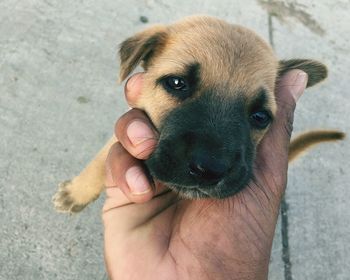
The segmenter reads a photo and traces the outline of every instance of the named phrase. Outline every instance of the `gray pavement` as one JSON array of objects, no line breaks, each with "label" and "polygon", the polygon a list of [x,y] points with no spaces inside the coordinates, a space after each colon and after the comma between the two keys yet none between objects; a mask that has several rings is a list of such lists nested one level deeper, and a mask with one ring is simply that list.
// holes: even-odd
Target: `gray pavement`
[{"label": "gray pavement", "polygon": [[[77,216],[69,216],[55,213],[51,204],[51,197],[55,191],[57,183],[73,176],[85,165],[111,134],[115,120],[127,107],[123,99],[122,86],[115,83],[119,67],[117,60],[117,45],[128,36],[152,23],[167,23],[191,14],[209,14],[250,27],[274,44],[276,51],[281,58],[309,57],[324,61],[329,67],[330,77],[324,84],[308,91],[302,98],[296,111],[295,132],[315,127],[340,128],[350,134],[350,97],[347,83],[350,75],[350,0],[267,1],[209,0],[194,1],[128,0],[77,1],[59,0],[30,0],[26,1],[2,0],[0,4],[0,234],[0,279],[107,279],[103,261],[102,226],[100,216],[103,197]],[[339,144],[327,144],[317,148],[290,167],[288,188],[284,205],[287,210],[278,225],[272,253],[269,279],[350,279],[350,211],[348,200],[350,196],[350,148],[349,139]],[[149,24],[142,23],[141,16],[147,17]]]}]

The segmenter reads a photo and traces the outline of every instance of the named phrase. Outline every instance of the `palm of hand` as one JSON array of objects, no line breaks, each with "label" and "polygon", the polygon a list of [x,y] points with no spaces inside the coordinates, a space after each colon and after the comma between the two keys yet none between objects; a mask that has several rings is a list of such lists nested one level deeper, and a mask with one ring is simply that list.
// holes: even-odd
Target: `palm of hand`
[{"label": "palm of hand", "polygon": [[[122,192],[117,189],[110,191],[104,210],[104,220],[107,227],[105,237],[105,248],[108,270],[112,279],[223,279],[257,279],[266,277],[272,242],[279,206],[279,202],[285,186],[285,174],[276,176],[279,170],[287,169],[282,167],[287,165],[287,155],[278,158],[272,158],[267,152],[271,146],[262,144],[256,163],[255,179],[242,191],[233,197],[222,200],[213,200],[209,199],[195,201],[181,200],[173,192],[165,191],[147,203],[141,204],[128,203]],[[280,166],[277,170],[276,164]]]}]

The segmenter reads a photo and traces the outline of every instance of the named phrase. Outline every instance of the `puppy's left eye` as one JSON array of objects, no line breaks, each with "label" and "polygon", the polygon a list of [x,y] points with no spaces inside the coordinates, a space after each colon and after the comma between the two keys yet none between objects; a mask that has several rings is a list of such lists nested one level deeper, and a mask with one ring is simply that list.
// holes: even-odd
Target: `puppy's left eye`
[{"label": "puppy's left eye", "polygon": [[189,90],[189,87],[187,82],[184,78],[176,76],[168,76],[170,77],[166,77],[163,81],[163,85],[167,91],[170,91],[171,93],[178,92],[184,92]]},{"label": "puppy's left eye", "polygon": [[186,99],[190,94],[190,87],[188,83],[184,78],[176,76],[168,76],[170,77],[165,77],[161,82],[161,83],[167,92],[182,100]]},{"label": "puppy's left eye", "polygon": [[270,114],[266,111],[259,111],[252,113],[250,116],[250,121],[253,126],[259,129],[263,129],[267,127],[270,123],[272,118],[271,118]]}]

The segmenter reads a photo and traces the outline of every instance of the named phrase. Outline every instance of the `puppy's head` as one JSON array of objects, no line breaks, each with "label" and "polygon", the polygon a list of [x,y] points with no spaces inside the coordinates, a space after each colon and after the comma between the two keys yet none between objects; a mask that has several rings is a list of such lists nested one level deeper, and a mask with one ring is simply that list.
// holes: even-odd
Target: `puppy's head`
[{"label": "puppy's head", "polygon": [[308,73],[310,86],[324,79],[327,74],[326,68],[318,62],[307,60],[278,61],[269,45],[253,32],[240,26],[229,24],[221,20],[209,17],[202,16],[188,18],[180,22],[167,26],[157,26],[137,34],[123,42],[120,49],[121,63],[121,80],[125,79],[138,64],[142,63],[145,70],[143,91],[137,107],[146,111],[160,133],[159,146],[146,162],[152,176],[161,181],[188,198],[210,197],[219,198],[230,196],[243,188],[251,178],[256,148],[274,119],[276,108],[274,93],[276,81],[280,75],[293,68],[301,69]]}]

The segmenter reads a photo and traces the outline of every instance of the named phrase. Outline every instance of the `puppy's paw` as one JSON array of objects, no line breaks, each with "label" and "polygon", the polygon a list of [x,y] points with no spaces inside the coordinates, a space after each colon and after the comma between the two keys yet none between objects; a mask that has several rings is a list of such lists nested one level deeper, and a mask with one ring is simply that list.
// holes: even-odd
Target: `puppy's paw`
[{"label": "puppy's paw", "polygon": [[57,193],[53,196],[52,200],[54,204],[55,209],[59,212],[68,213],[75,213],[79,212],[86,207],[88,203],[84,204],[78,203],[74,198],[69,188],[70,185],[71,187],[71,181],[66,181],[62,183],[59,186]]}]

